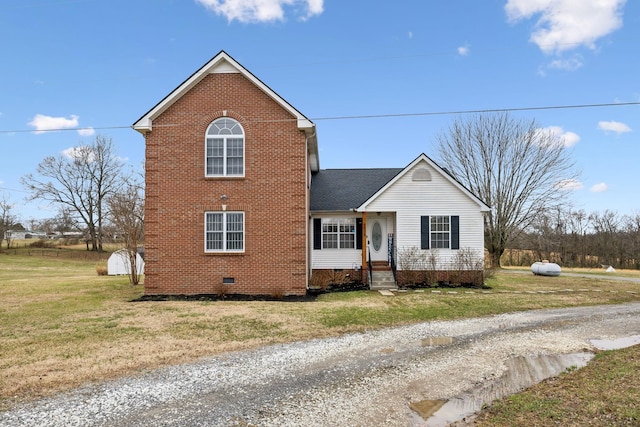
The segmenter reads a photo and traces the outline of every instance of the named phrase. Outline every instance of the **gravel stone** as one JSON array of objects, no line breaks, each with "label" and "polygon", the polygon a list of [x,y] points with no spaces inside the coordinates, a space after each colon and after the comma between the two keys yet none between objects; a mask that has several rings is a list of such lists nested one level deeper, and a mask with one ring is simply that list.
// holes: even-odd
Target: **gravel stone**
[{"label": "gravel stone", "polygon": [[561,354],[592,350],[591,339],[614,339],[640,334],[640,302],[618,305],[532,311],[453,321],[439,321],[346,335],[341,337],[270,346],[251,351],[236,352],[204,359],[196,363],[164,368],[137,376],[91,385],[52,397],[16,407],[0,414],[0,427],[40,426],[301,426],[347,425],[352,426],[419,426],[428,424],[409,409],[410,402],[431,399],[450,399],[504,374],[509,359],[518,356]]}]

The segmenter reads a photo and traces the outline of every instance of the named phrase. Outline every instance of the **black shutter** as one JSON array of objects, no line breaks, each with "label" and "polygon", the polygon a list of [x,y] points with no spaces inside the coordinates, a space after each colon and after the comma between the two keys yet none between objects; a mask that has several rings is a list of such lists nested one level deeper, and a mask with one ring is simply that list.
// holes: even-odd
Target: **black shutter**
[{"label": "black shutter", "polygon": [[430,243],[429,222],[429,216],[421,216],[421,249],[430,249]]},{"label": "black shutter", "polygon": [[363,222],[362,218],[356,218],[356,249],[362,249],[362,238],[363,236],[362,231]]},{"label": "black shutter", "polygon": [[459,236],[459,216],[451,216],[451,249],[454,250],[460,249]]},{"label": "black shutter", "polygon": [[313,249],[316,250],[320,250],[322,247],[322,222],[321,218],[314,218],[313,221]]}]

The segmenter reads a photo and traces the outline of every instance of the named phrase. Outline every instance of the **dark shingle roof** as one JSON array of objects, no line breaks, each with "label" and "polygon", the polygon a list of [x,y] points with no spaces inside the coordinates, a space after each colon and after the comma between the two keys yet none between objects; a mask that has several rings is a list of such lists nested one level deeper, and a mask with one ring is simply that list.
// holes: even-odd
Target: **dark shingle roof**
[{"label": "dark shingle roof", "polygon": [[404,169],[401,168],[386,168],[382,169],[332,169],[322,170],[312,175],[311,195],[310,199],[311,211],[347,211],[358,207],[372,196],[399,173]]}]

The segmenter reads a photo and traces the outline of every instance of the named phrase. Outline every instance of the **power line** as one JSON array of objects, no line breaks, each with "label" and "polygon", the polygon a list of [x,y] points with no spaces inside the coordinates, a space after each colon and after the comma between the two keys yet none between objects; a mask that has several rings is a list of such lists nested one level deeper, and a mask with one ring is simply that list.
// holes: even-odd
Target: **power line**
[{"label": "power line", "polygon": [[15,189],[8,188],[4,187],[0,187],[0,190],[5,191],[18,192],[25,193],[29,193],[28,191]]},{"label": "power line", "polygon": [[374,115],[344,116],[316,118],[312,119],[316,121],[327,120],[360,119],[375,118],[398,117],[424,116],[439,115],[450,115],[475,114],[505,112],[528,111],[548,110],[567,109],[590,108],[637,105],[640,105],[640,102],[627,102],[623,103],[582,104],[572,105],[543,106],[535,107],[522,107],[500,108],[469,110],[457,110],[433,112],[409,113]]},{"label": "power line", "polygon": [[48,132],[71,131],[75,131],[98,130],[103,130],[124,129],[131,128],[131,126],[105,126],[103,127],[85,127],[63,128],[41,129],[30,129],[8,130],[0,130],[0,133],[43,133]]},{"label": "power line", "polygon": [[[457,110],[423,112],[379,114],[365,115],[331,116],[311,118],[310,120],[315,121],[349,120],[403,117],[435,116],[442,115],[484,114],[489,113],[550,110],[569,109],[599,108],[629,106],[635,106],[640,105],[640,102],[623,102],[621,103],[600,103],[542,106],[517,107]],[[10,134],[13,133],[36,133],[67,131],[100,130],[129,129],[133,126],[122,126],[87,127],[65,128],[39,129],[41,130],[26,129],[10,130],[0,130],[0,133]],[[288,122],[298,120],[293,118],[291,119],[267,120],[249,120],[247,121],[257,123],[272,122]],[[157,127],[167,127],[184,126],[181,124],[165,124],[161,125],[154,125]]]}]

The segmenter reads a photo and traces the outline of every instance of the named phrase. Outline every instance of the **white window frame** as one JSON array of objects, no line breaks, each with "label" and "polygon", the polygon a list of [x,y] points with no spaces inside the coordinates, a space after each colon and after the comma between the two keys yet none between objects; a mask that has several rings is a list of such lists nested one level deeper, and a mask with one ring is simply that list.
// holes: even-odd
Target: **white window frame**
[{"label": "white window frame", "polygon": [[[206,211],[204,217],[204,249],[206,253],[243,253],[245,250],[245,214],[241,211]],[[221,230],[209,230],[208,228],[210,223],[209,220],[210,215],[219,215],[221,219]],[[240,230],[230,230],[229,227],[233,224],[229,222],[229,217],[233,215],[241,215],[241,222],[236,224],[240,224],[241,228]],[[215,234],[220,235],[221,248],[208,247],[209,240],[208,237]],[[230,237],[234,234],[240,234],[242,238],[238,241],[241,243],[241,248],[229,248],[231,242]]]},{"label": "white window frame", "polygon": [[[245,133],[240,123],[233,119],[226,117],[222,117],[213,121],[207,129],[205,137],[205,147],[204,153],[205,159],[204,163],[205,173],[205,177],[245,177],[246,152],[245,141]],[[209,159],[218,158],[221,156],[209,156],[209,144],[214,142],[215,139],[222,140],[222,173],[209,173]],[[229,159],[236,158],[240,156],[232,156],[230,152],[230,143],[236,140],[241,140],[242,160],[241,169],[241,173],[229,173]]]},{"label": "white window frame", "polygon": [[[435,249],[450,249],[451,245],[451,217],[444,215],[437,215],[435,216],[430,216],[430,233],[429,237],[430,241],[430,248]],[[443,238],[446,237],[446,240]]]},{"label": "white window frame", "polygon": [[[356,222],[356,218],[322,218],[322,249],[356,249],[357,246],[356,241],[357,236],[356,229],[357,225]],[[328,241],[325,237],[330,236],[336,236],[334,238],[336,247],[327,247]],[[329,226],[335,229],[335,231],[325,231]],[[345,229],[350,227],[351,231],[346,231]],[[344,238],[349,237],[348,240]]]}]

